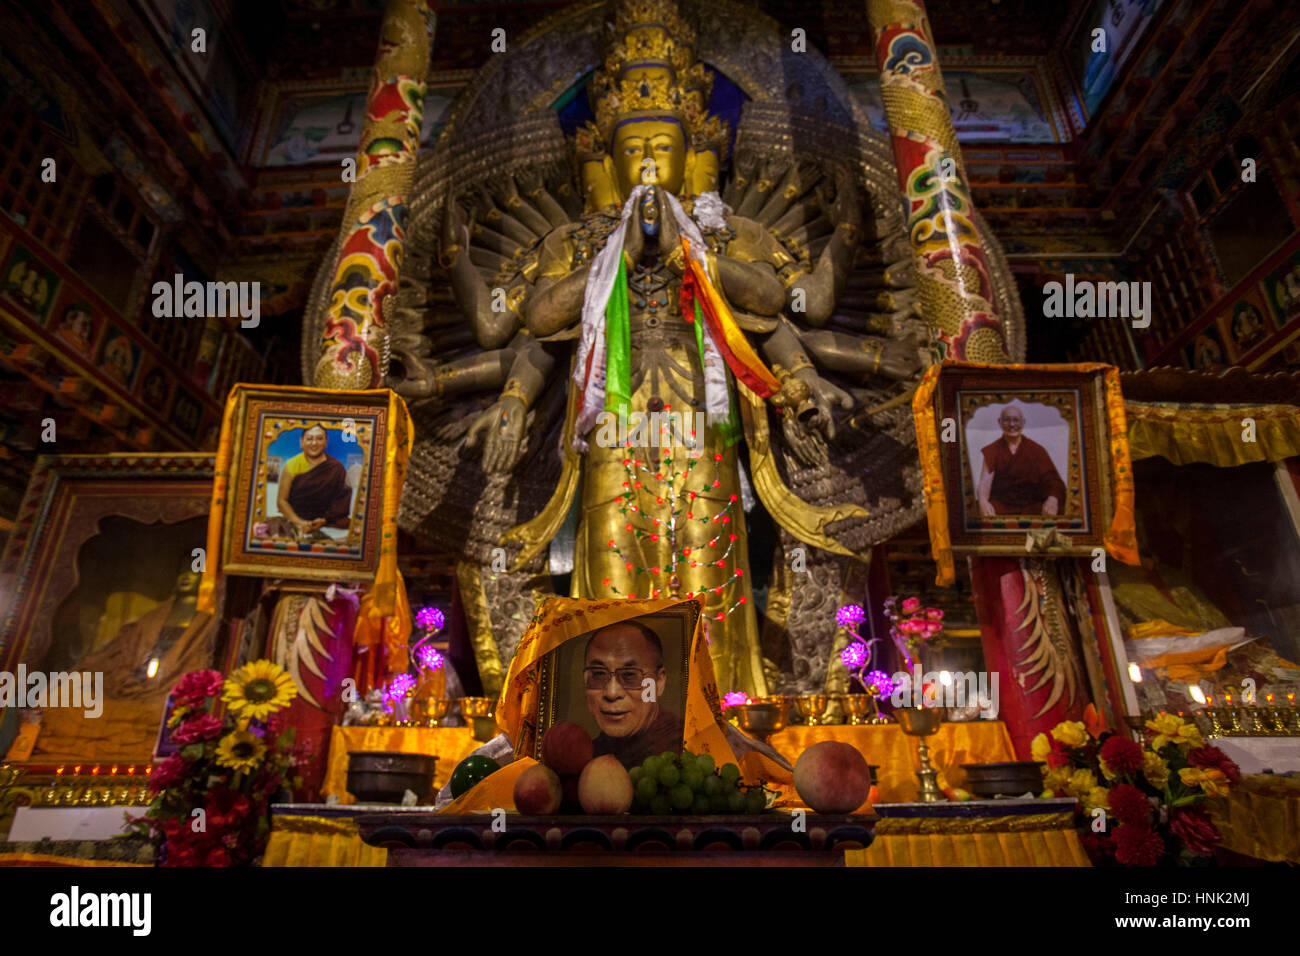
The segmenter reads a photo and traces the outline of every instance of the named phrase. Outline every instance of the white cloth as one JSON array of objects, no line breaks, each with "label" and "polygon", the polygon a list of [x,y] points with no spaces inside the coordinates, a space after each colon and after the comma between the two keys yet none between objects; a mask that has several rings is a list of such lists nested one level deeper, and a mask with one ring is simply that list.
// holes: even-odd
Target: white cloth
[{"label": "white cloth", "polygon": [[[621,212],[619,223],[591,264],[585,289],[581,325],[581,334],[573,380],[580,390],[581,403],[574,429],[573,450],[583,454],[590,448],[584,436],[593,428],[605,404],[607,348],[605,336],[606,308],[613,289],[622,255],[627,224],[639,200],[651,186],[642,183],[634,187]],[[706,323],[703,329],[706,420],[711,426],[728,420],[730,409],[725,364]],[[706,244],[698,226],[686,213],[678,199],[670,193],[662,191],[680,233],[690,241],[693,257],[707,273]],[[704,213],[714,229],[713,219],[722,215],[725,208],[715,192],[699,197],[705,202]],[[708,276],[717,288],[717,276]]]}]

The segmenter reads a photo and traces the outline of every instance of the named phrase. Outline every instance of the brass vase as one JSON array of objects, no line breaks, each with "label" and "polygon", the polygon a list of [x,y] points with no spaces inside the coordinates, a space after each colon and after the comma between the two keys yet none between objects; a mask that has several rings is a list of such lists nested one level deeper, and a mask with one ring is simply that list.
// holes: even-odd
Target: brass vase
[{"label": "brass vase", "polygon": [[926,738],[936,733],[945,715],[945,708],[900,708],[893,710],[893,716],[904,733],[919,738],[918,751],[920,766],[917,774],[920,785],[920,802],[927,803],[945,802],[945,798],[937,783],[937,772],[930,762]]}]

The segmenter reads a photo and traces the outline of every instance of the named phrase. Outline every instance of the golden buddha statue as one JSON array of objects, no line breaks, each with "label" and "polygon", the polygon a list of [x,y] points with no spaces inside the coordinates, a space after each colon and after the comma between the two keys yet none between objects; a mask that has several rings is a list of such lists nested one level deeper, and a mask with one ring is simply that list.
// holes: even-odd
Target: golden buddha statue
[{"label": "golden buddha statue", "polygon": [[[924,516],[908,396],[926,361],[927,328],[916,312],[915,276],[888,143],[841,103],[850,99],[842,82],[816,53],[782,61],[776,23],[731,9],[711,11],[709,67],[697,56],[695,32],[670,0],[623,0],[565,8],[506,53],[468,87],[416,181],[397,306],[385,314],[392,334],[387,380],[411,405],[417,437],[399,520],[409,534],[459,555],[458,576],[485,690],[495,692],[524,627],[557,574],[570,573],[569,596],[588,598],[705,593],[711,653],[720,691],[806,693],[825,688],[836,606],[863,572],[870,547]],[[711,113],[718,76],[746,79],[730,120]],[[751,556],[773,567],[760,589],[765,631],[756,618]],[[693,423],[646,435],[631,426],[655,414]],[[841,97],[789,104],[801,85]],[[309,312],[323,315],[327,286],[318,278]],[[1015,292],[1004,263],[993,261],[1001,291]],[[563,120],[558,103],[590,106]],[[752,518],[760,511],[764,535],[751,540]]]}]

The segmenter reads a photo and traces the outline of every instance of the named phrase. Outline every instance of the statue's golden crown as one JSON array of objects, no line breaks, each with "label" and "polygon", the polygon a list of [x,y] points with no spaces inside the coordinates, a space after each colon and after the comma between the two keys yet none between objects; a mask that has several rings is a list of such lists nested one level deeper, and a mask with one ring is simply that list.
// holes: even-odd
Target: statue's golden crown
[{"label": "statue's golden crown", "polygon": [[714,142],[723,123],[708,117],[707,110],[713,79],[702,63],[695,61],[693,29],[682,19],[673,0],[623,0],[616,12],[613,37],[602,68],[592,77],[589,92],[600,139],[607,145],[619,120],[640,115],[670,116],[680,121],[691,143]]}]

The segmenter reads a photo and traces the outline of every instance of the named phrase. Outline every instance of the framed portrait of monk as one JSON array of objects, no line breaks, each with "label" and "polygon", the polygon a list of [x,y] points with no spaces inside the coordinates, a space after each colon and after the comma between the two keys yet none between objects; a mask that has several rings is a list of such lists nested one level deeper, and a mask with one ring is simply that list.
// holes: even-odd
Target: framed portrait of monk
[{"label": "framed portrait of monk", "polygon": [[940,454],[952,549],[987,554],[1026,554],[1026,543],[1037,538],[1043,549],[1061,553],[1088,553],[1101,545],[1113,512],[1110,460],[1110,438],[1102,374],[1098,371],[1017,369],[995,370],[944,366],[935,395]]},{"label": "framed portrait of monk", "polygon": [[228,505],[224,515],[222,568],[226,573],[337,581],[366,581],[373,578],[378,561],[384,464],[389,435],[389,407],[386,399],[351,392],[340,400],[314,390],[265,389],[238,387],[230,400],[235,404],[229,463]]},{"label": "framed portrait of monk", "polygon": [[540,673],[535,757],[540,758],[540,744],[547,728],[558,722],[572,722],[584,728],[592,738],[594,755],[614,754],[627,769],[640,765],[649,756],[682,749],[687,698],[690,645],[700,611],[696,603],[682,604],[670,609],[609,624],[567,641],[548,654]]},{"label": "framed portrait of monk", "polygon": [[0,606],[0,671],[24,676],[24,718],[38,723],[36,742],[26,762],[39,765],[92,764],[147,765],[151,760],[169,692],[182,673],[213,666],[219,643],[220,615],[200,612],[196,605],[215,466],[212,454],[116,454],[103,456],[46,456],[38,460],[0,565],[5,601]]}]

